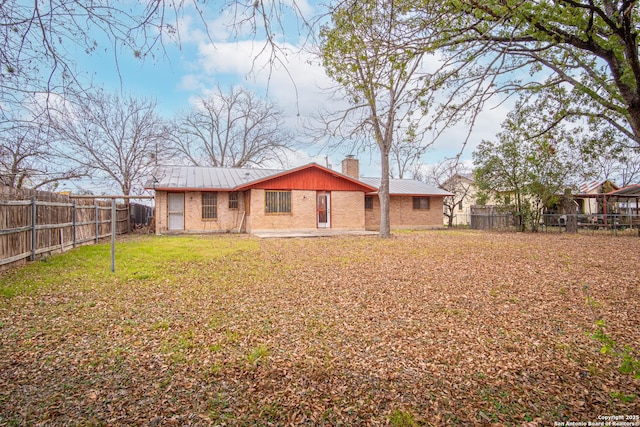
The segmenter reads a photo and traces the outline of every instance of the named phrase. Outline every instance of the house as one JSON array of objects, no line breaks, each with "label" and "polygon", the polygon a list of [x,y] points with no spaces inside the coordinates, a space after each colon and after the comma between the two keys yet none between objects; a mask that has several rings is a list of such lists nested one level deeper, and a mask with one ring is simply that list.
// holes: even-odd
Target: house
[{"label": "house", "polygon": [[[601,182],[594,182],[584,183],[579,186],[579,191],[572,196],[578,205],[578,213],[587,215],[604,213],[604,194],[620,189],[616,184],[609,180],[606,180]],[[608,212],[615,210],[615,206],[611,205],[608,210]]]},{"label": "house", "polygon": [[[400,179],[389,179],[389,193],[390,197],[389,208],[390,225],[392,229],[424,229],[443,228],[442,221],[443,198],[452,194],[416,180]],[[364,206],[365,216],[365,230],[379,230],[380,220],[380,203],[377,193],[377,189],[380,185],[381,178],[360,178],[360,181],[375,188],[376,192],[366,193]]]},{"label": "house", "polygon": [[[314,163],[288,170],[183,166],[158,166],[145,188],[155,190],[156,204],[155,222],[156,233],[175,232],[217,232],[242,231],[250,233],[275,230],[302,231],[325,229],[358,231],[379,229],[379,202],[377,192],[381,179],[359,177],[359,162],[350,155],[342,163],[342,174]],[[422,229],[442,227],[442,199],[450,193],[418,181],[391,179],[390,184],[390,219],[392,229],[405,228]]]},{"label": "house", "polygon": [[444,224],[449,226],[458,225],[469,225],[471,222],[471,207],[477,204],[478,189],[472,175],[457,173],[446,180],[440,187],[454,194],[445,198],[444,201],[443,216]]},{"label": "house", "polygon": [[627,186],[607,193],[609,200],[615,201],[619,200],[618,205],[621,214],[633,217],[636,222],[640,222],[640,184],[631,184]]}]

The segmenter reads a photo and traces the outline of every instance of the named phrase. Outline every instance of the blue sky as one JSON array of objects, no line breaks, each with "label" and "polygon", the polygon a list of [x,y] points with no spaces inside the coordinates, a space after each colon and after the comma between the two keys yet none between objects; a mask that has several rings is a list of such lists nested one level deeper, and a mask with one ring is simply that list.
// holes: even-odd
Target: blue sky
[{"label": "blue sky", "polygon": [[[328,105],[328,95],[322,89],[331,85],[317,59],[301,50],[302,44],[294,38],[299,34],[294,20],[288,19],[289,28],[284,29],[288,40],[282,40],[281,46],[286,52],[286,66],[269,67],[266,58],[257,56],[265,40],[248,32],[237,37],[232,36],[226,24],[231,21],[229,17],[214,12],[208,15],[209,36],[205,35],[203,23],[188,8],[180,21],[181,46],[165,41],[166,56],[141,60],[134,57],[133,52],[124,52],[118,56],[120,75],[119,77],[112,51],[79,56],[78,67],[90,74],[95,84],[108,90],[157,99],[159,113],[168,118],[180,110],[189,108],[194,98],[205,95],[219,83],[222,87],[241,84],[262,96],[267,96],[284,110],[289,125],[294,132],[304,119],[312,115],[320,105]],[[500,124],[506,115],[509,106],[505,104],[493,109],[490,104],[478,120],[469,144],[462,157],[470,161],[473,149],[481,140],[493,138],[500,129]],[[466,127],[458,126],[449,130],[424,157],[425,163],[435,163],[458,153],[466,134]],[[320,147],[306,146],[287,159],[290,168],[311,162],[325,164],[325,156],[329,156],[329,163],[338,168],[343,157],[352,152],[352,147],[345,147],[341,151],[325,152]],[[363,176],[380,176],[379,157],[377,152],[358,152]],[[310,17],[314,12],[313,8],[301,2],[297,2]]]}]

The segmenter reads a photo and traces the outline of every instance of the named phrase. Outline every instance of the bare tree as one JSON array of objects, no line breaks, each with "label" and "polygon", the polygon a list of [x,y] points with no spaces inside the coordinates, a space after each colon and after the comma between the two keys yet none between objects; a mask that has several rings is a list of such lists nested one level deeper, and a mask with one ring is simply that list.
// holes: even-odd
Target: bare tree
[{"label": "bare tree", "polygon": [[11,123],[7,122],[0,124],[0,184],[15,188],[31,188],[54,187],[61,181],[79,177],[85,174],[81,169],[61,164],[52,151],[50,143],[51,138],[49,126],[41,124],[34,121],[15,120]]},{"label": "bare tree", "polygon": [[[13,114],[21,110],[25,98],[38,94],[50,101],[51,93],[70,98],[80,97],[91,85],[90,76],[78,67],[78,58],[84,54],[89,58],[97,52],[111,54],[119,75],[119,57],[130,55],[141,60],[165,57],[165,42],[180,43],[179,22],[186,13],[194,15],[205,28],[205,32],[209,32],[208,22],[220,16],[228,16],[228,28],[236,34],[264,37],[263,51],[270,51],[270,65],[285,65],[284,54],[275,34],[283,34],[285,22],[298,24],[300,30],[312,34],[310,30],[312,24],[305,19],[303,11],[296,1],[233,0],[222,4],[210,1],[188,0],[161,0],[145,2],[129,2],[122,4],[108,0],[54,0],[26,2],[21,0],[5,0],[0,2],[0,121],[10,121]],[[46,108],[50,103],[41,104]]]},{"label": "bare tree", "polygon": [[216,92],[207,98],[201,97],[195,107],[177,119],[172,134],[173,147],[191,163],[195,165],[208,165],[218,167],[235,167],[258,166],[274,162],[281,163],[287,152],[294,147],[292,136],[285,129],[281,111],[274,103],[260,99],[257,95],[240,87],[232,88],[226,93],[218,86]]},{"label": "bare tree", "polygon": [[389,198],[390,154],[398,135],[416,133],[410,139],[422,142],[422,137],[429,127],[424,119],[412,117],[414,112],[422,116],[428,92],[424,83],[429,77],[425,70],[424,39],[429,31],[429,21],[416,18],[416,3],[408,1],[367,0],[353,3],[343,3],[332,12],[332,25],[324,27],[321,33],[322,44],[321,49],[323,63],[327,72],[343,89],[349,102],[349,106],[323,119],[323,126],[330,135],[340,137],[340,143],[350,143],[355,140],[374,141],[381,155],[381,183],[378,193],[380,201],[380,238],[390,237]]},{"label": "bare tree", "polygon": [[95,91],[91,96],[80,99],[77,104],[66,104],[58,106],[51,118],[56,135],[58,154],[76,165],[89,169],[93,179],[106,179],[114,183],[125,196],[142,189],[139,185],[142,178],[148,174],[156,158],[164,152],[165,143],[164,134],[165,126],[155,110],[156,106],[155,101],[130,97],[124,98]]},{"label": "bare tree", "polygon": [[626,186],[640,181],[640,148],[635,148],[631,149],[628,149],[626,153],[621,157],[621,166],[620,171],[621,185]]},{"label": "bare tree", "polygon": [[424,144],[420,139],[415,126],[409,125],[408,129],[396,129],[396,136],[390,150],[390,159],[392,163],[390,167],[390,177],[398,176],[397,178],[402,179],[408,174],[413,171],[423,155],[430,148],[431,144]]},{"label": "bare tree", "polygon": [[446,196],[443,200],[444,215],[447,219],[448,227],[452,227],[456,216],[456,212],[461,204],[468,200],[472,197],[474,184],[471,172],[463,163],[461,163],[459,157],[454,157],[442,161],[427,168],[425,173],[417,177],[453,194],[453,196]]},{"label": "bare tree", "polygon": [[613,180],[622,186],[626,186],[635,182],[640,178],[640,148],[636,147],[628,147],[623,143],[616,141],[617,135],[612,132],[600,132],[582,141],[580,147],[580,153],[582,157],[580,163],[584,171],[585,178],[601,180]]},{"label": "bare tree", "polygon": [[[83,79],[74,59],[78,52],[90,55],[99,49],[110,50],[117,65],[119,56],[124,52],[142,58],[150,54],[161,44],[165,34],[175,32],[175,26],[166,20],[165,13],[183,2],[175,0],[135,3],[127,7],[117,6],[106,0],[95,0],[89,3],[79,0],[56,0],[28,2],[17,0],[2,1],[0,9],[0,62],[2,66],[0,73],[0,111],[4,120],[9,120],[7,114],[12,110],[19,109],[25,98],[39,92],[47,98],[51,92],[68,96],[80,94],[89,82]],[[100,46],[107,39],[110,47]]]}]

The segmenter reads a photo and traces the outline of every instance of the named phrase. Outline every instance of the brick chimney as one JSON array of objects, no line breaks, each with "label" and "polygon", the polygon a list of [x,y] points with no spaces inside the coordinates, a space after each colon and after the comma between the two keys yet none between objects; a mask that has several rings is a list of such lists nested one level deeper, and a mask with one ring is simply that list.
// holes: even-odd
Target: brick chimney
[{"label": "brick chimney", "polygon": [[354,178],[359,179],[359,160],[353,155],[347,155],[345,159],[342,162],[342,173],[349,176]]}]

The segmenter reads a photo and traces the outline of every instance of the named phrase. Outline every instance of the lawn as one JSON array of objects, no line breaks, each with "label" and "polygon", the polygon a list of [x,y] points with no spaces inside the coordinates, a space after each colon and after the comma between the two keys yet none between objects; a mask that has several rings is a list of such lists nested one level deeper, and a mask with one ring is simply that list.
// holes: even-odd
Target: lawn
[{"label": "lawn", "polygon": [[234,426],[267,425],[554,425],[554,421],[594,422],[603,416],[640,414],[640,289],[640,241],[638,237],[553,234],[507,234],[464,231],[397,233],[391,240],[353,236],[307,239],[259,239],[243,236],[171,237],[144,236],[124,239],[117,246],[116,274],[110,272],[110,245],[86,246],[0,275],[0,425],[152,426],[219,425]]}]

